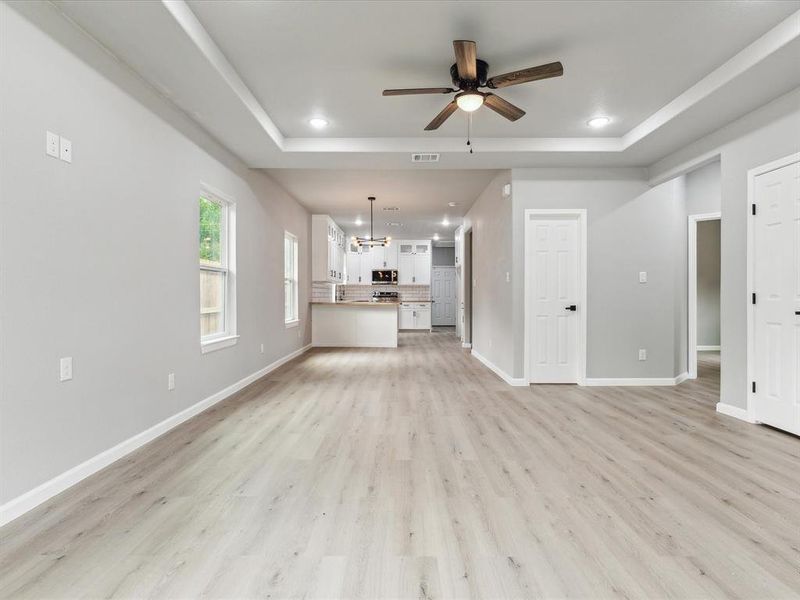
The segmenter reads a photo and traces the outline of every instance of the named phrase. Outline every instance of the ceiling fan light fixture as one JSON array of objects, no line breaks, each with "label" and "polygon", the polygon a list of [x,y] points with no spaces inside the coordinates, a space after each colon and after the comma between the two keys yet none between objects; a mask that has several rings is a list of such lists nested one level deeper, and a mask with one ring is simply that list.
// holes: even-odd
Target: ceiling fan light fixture
[{"label": "ceiling fan light fixture", "polygon": [[482,106],[484,102],[484,95],[479,92],[464,92],[459,94],[454,98],[459,108],[466,112],[473,112]]}]

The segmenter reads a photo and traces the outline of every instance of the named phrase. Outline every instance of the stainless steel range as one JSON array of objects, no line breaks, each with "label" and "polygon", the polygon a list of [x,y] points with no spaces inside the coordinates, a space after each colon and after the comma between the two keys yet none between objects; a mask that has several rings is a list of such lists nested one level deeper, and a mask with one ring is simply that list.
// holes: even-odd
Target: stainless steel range
[{"label": "stainless steel range", "polygon": [[399,293],[394,291],[374,291],[372,294],[372,302],[399,302]]}]

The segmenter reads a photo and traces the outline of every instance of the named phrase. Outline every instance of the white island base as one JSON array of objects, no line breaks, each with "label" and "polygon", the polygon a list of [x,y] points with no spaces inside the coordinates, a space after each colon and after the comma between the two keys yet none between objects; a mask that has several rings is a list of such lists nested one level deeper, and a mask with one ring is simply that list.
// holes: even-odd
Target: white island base
[{"label": "white island base", "polygon": [[398,303],[362,302],[325,302],[323,303],[312,303],[312,345],[318,347],[369,347],[396,348],[398,344]]}]

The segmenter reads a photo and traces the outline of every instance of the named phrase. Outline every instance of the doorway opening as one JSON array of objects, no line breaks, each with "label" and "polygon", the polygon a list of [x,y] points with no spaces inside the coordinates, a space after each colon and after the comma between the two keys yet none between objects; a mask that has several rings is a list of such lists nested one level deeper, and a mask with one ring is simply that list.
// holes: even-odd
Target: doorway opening
[{"label": "doorway opening", "polygon": [[472,348],[472,289],[473,285],[472,268],[472,258],[473,236],[472,228],[464,231],[463,236],[462,295],[461,309],[462,317],[462,347],[467,348]]},{"label": "doorway opening", "polygon": [[694,379],[699,377],[719,380],[721,340],[720,307],[721,256],[720,251],[721,213],[716,212],[688,216],[688,352],[687,369],[689,378]]}]

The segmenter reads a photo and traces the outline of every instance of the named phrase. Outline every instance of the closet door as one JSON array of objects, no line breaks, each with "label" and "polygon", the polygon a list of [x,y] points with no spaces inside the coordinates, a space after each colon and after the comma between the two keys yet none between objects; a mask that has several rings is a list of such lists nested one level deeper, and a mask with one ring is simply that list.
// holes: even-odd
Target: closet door
[{"label": "closet door", "polygon": [[753,415],[756,420],[800,435],[800,417],[798,365],[800,358],[800,161],[786,166],[757,176],[754,181],[754,202],[757,210],[753,218],[753,279],[756,301],[753,307],[753,361],[755,389],[751,390],[753,403]]}]

